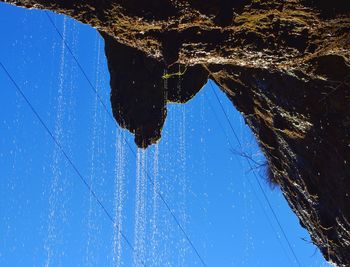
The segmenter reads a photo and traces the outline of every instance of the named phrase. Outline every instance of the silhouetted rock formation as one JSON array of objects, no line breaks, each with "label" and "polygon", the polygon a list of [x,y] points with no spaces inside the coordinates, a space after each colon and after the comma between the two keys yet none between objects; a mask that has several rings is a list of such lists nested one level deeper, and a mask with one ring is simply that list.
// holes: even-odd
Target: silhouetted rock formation
[{"label": "silhouetted rock formation", "polygon": [[[142,1],[130,0],[78,1],[10,0],[5,2],[29,8],[47,9],[68,15],[99,30],[106,41],[106,51],[111,77],[111,98],[114,116],[120,125],[134,133],[136,142],[140,147],[145,147],[159,139],[166,114],[166,102],[171,101],[185,102],[195,95],[210,77],[217,83],[243,115],[256,136],[267,158],[273,177],[278,183],[290,205],[312,237],[313,242],[320,248],[326,259],[339,266],[350,266],[350,135],[350,5],[348,0],[243,0],[239,1],[213,0],[158,0]],[[178,91],[177,82],[182,79],[182,88]],[[163,77],[166,68],[170,74],[182,73]],[[168,84],[165,91],[164,82]]]}]

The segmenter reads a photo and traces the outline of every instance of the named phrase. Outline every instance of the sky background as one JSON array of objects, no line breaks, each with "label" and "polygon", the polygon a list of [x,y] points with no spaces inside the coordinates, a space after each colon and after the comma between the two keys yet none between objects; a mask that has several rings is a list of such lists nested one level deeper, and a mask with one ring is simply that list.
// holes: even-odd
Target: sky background
[{"label": "sky background", "polygon": [[[252,170],[245,159],[235,154],[233,150],[240,150],[213,90],[217,93],[230,121],[242,144],[242,151],[263,164],[264,160],[251,132],[241,116],[218,88],[208,83],[187,105],[168,104],[168,115],[159,144],[143,151],[137,149],[130,134],[120,128],[110,119],[53,27],[44,12],[17,8],[0,3],[0,60],[8,70],[98,197],[137,252],[133,253],[125,240],[121,240],[116,229],[24,101],[4,72],[0,69],[0,266],[139,266],[141,258],[147,266],[203,266],[158,195],[160,192],[203,259],[207,266],[298,266],[294,257],[262,193],[265,192],[301,266],[329,266],[312,243],[307,232],[300,227],[297,217],[292,212],[279,189],[272,190],[264,180],[265,170],[263,166]],[[103,50],[105,45],[98,33],[92,28],[51,12],[50,15],[109,109],[109,75]],[[262,186],[261,191],[254,172]]]}]

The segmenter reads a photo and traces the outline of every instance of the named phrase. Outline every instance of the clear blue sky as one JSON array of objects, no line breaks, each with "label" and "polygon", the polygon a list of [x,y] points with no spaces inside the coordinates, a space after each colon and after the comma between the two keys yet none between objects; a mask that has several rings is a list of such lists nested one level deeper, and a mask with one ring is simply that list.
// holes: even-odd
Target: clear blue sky
[{"label": "clear blue sky", "polygon": [[[0,25],[1,41],[0,60],[7,68],[72,160],[111,214],[121,222],[122,230],[148,266],[201,266],[198,258],[160,199],[154,193],[154,189],[142,170],[137,174],[137,165],[145,166],[157,185],[156,189],[162,194],[207,265],[215,267],[243,266],[298,266],[246,161],[232,153],[231,147],[238,149],[237,143],[209,84],[205,86],[197,96],[185,105],[169,105],[168,117],[157,149],[153,146],[140,155],[139,163],[124,141],[117,143],[118,128],[107,116],[92,90],[43,12],[22,9],[0,4]],[[0,70],[0,266],[133,266],[135,256],[123,239],[120,244],[120,261],[118,261],[118,236],[113,229],[113,225],[101,209],[30,110],[4,72]],[[103,50],[103,41],[94,29],[58,15],[50,14],[101,96],[109,109],[109,76]],[[271,190],[263,179],[258,177],[301,265],[315,267],[328,265],[310,240],[308,233],[302,228],[278,189]],[[262,163],[263,158],[250,131],[239,114],[215,85],[216,91],[243,146],[243,151]],[[124,130],[123,134],[136,152],[132,136]],[[257,168],[254,172],[264,175],[264,168]]]}]

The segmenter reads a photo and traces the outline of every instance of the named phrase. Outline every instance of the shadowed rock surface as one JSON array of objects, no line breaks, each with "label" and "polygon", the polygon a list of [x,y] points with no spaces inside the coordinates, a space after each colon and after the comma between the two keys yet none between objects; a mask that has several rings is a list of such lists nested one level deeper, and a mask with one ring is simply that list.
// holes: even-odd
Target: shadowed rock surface
[{"label": "shadowed rock surface", "polygon": [[350,4],[348,0],[319,1],[313,0],[243,0],[239,1],[213,0],[158,0],[142,1],[130,0],[78,1],[10,0],[5,2],[28,8],[37,8],[50,10],[68,15],[99,30],[105,40],[105,47],[111,78],[111,99],[114,117],[120,125],[135,134],[137,146],[144,147],[159,140],[166,115],[166,102],[186,102],[196,94],[210,77],[216,82],[242,114],[254,133],[268,161],[272,176],[278,183],[290,205],[326,259],[338,266],[350,266],[350,61]]},{"label": "shadowed rock surface", "polygon": [[[114,116],[120,126],[126,128],[135,135],[135,142],[140,147],[146,147],[150,144],[155,143],[161,137],[161,130],[166,117],[166,102],[185,102],[192,98],[205,84],[208,78],[208,71],[200,65],[188,66],[181,65],[168,68],[163,64],[139,51],[119,43],[114,39],[101,31],[101,34],[105,40],[105,48],[111,80],[110,79],[111,91],[111,102]],[[167,68],[168,75],[163,72]]]}]

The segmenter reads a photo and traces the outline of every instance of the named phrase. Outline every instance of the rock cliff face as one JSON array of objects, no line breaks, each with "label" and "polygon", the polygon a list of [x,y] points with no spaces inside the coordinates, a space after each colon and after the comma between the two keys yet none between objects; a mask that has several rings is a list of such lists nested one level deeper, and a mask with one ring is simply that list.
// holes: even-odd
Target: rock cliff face
[{"label": "rock cliff face", "polygon": [[[105,39],[105,47],[111,78],[111,98],[114,116],[120,125],[135,134],[135,142],[143,148],[160,138],[162,126],[166,116],[166,103],[170,101],[185,102],[195,95],[210,77],[217,83],[244,117],[256,136],[268,160],[271,171],[292,208],[326,259],[338,266],[350,266],[350,38],[350,3],[346,0],[240,0],[151,0],[147,1],[129,0],[74,1],[44,0],[9,0],[4,1],[21,7],[46,9],[65,14],[97,28]],[[180,90],[176,85],[180,77],[183,85]]]}]

